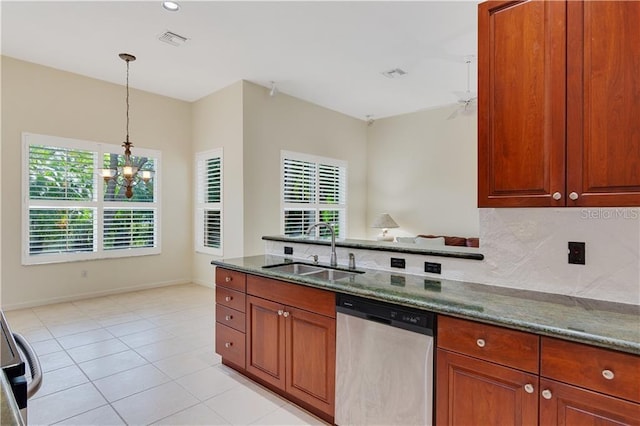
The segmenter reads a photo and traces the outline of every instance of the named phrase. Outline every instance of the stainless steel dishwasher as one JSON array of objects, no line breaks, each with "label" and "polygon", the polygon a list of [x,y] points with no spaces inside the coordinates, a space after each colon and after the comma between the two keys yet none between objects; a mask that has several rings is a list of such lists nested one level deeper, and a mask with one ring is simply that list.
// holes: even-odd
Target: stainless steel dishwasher
[{"label": "stainless steel dishwasher", "polygon": [[337,322],[335,423],[342,426],[361,425],[431,425],[433,420],[433,361],[435,317],[433,313],[349,295],[337,294]]}]

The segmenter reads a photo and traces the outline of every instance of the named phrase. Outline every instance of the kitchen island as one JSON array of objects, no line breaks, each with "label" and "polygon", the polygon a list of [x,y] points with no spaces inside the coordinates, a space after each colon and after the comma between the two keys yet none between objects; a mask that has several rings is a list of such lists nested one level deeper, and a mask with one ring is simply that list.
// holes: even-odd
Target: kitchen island
[{"label": "kitchen island", "polygon": [[587,344],[614,350],[640,355],[640,306],[587,299],[568,296],[505,288],[467,282],[461,282],[393,272],[359,268],[363,273],[332,281],[274,270],[267,267],[293,261],[285,257],[272,255],[264,255],[211,261],[214,265],[241,272],[307,286],[384,301],[457,317]]}]

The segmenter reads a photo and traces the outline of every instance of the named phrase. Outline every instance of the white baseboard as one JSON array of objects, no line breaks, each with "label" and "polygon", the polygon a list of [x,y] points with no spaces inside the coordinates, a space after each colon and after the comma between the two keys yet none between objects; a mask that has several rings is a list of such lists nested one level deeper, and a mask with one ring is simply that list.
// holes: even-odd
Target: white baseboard
[{"label": "white baseboard", "polygon": [[[171,281],[149,283],[136,286],[113,289],[75,294],[66,296],[49,298],[7,305],[3,305],[2,310],[7,311],[21,309],[31,308],[44,305],[76,301],[91,298],[131,292],[148,289],[164,287],[174,285],[180,285],[192,283],[192,280],[173,280]],[[205,284],[195,283],[198,284],[208,286]]]},{"label": "white baseboard", "polygon": [[210,288],[215,288],[215,283],[211,281],[207,280],[206,281],[202,280],[195,279],[191,281],[193,282],[193,283],[198,285]]}]

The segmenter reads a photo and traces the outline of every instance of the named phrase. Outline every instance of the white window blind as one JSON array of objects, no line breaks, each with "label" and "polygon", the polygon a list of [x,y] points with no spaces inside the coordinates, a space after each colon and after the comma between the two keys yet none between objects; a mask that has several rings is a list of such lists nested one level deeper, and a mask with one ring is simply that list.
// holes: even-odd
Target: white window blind
[{"label": "white window blind", "polygon": [[222,213],[223,190],[222,171],[222,149],[217,149],[196,153],[196,187],[197,195],[196,199],[195,236],[195,251],[203,253],[217,255],[223,255],[223,243],[222,232],[223,228]]},{"label": "white window blind", "polygon": [[22,264],[34,264],[160,253],[157,191],[159,182],[159,152],[141,149],[135,149],[140,156],[133,159],[140,167],[155,170],[154,179],[146,184],[139,182],[134,188],[134,197],[128,200],[119,187],[112,183],[106,184],[98,175],[99,169],[109,165],[109,161],[122,161],[122,148],[118,145],[110,145],[50,136],[23,133],[23,159],[25,174],[23,178],[23,246]]},{"label": "white window blind", "polygon": [[[332,224],[338,237],[345,238],[346,234],[346,179],[347,167],[346,162],[338,160],[284,151],[282,155],[282,234],[289,236],[300,236],[304,235],[309,226],[320,221]],[[316,235],[322,237],[331,236],[327,228],[316,228]]]}]

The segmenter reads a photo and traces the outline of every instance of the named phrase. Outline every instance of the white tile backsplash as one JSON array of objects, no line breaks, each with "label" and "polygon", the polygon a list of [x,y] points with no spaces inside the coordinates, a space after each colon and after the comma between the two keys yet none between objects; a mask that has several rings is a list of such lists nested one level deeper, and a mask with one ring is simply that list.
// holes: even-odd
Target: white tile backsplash
[{"label": "white tile backsplash", "polygon": [[[480,251],[486,258],[482,261],[337,247],[338,264],[346,266],[349,252],[355,253],[357,267],[385,270],[514,288],[640,305],[640,208],[512,208],[506,209],[480,209]],[[265,253],[283,255],[283,246],[293,246],[295,258],[310,261],[310,255],[318,254],[320,262],[329,263],[330,246],[272,241],[265,241]],[[586,265],[567,264],[568,241],[586,242]],[[442,263],[442,275],[424,273],[424,261]],[[403,257],[406,261],[406,270],[390,269],[390,257]]]}]

